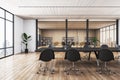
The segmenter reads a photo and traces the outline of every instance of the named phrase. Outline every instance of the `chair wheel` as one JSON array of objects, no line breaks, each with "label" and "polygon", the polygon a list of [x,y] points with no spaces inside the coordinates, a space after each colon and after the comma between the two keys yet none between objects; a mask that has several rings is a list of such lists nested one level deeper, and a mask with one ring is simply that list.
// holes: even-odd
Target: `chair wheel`
[{"label": "chair wheel", "polygon": [[116,74],[116,72],[113,72],[113,74]]},{"label": "chair wheel", "polygon": [[38,74],[40,74],[40,72],[35,73]]},{"label": "chair wheel", "polygon": [[81,73],[83,73],[82,71]]},{"label": "chair wheel", "polygon": [[54,69],[50,71],[52,75],[53,73],[54,75],[55,70]]},{"label": "chair wheel", "polygon": [[69,75],[69,72],[66,72],[67,75]]},{"label": "chair wheel", "polygon": [[69,73],[66,74],[69,75]]},{"label": "chair wheel", "polygon": [[53,72],[50,73],[53,74],[54,74],[54,70]]}]

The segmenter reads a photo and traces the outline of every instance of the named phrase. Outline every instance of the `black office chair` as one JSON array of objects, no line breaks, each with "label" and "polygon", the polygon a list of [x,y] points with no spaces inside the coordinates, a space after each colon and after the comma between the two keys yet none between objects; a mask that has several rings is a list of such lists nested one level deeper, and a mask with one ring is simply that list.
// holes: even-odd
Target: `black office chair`
[{"label": "black office chair", "polygon": [[99,55],[99,60],[103,62],[102,63],[101,66],[100,64],[101,68],[99,71],[101,73],[109,73],[110,75],[111,72],[110,68],[109,70],[106,64],[112,60],[114,60],[114,56],[112,52],[113,51],[111,51],[108,49],[101,49],[99,54],[98,57]]},{"label": "black office chair", "polygon": [[[54,51],[51,49],[49,48],[42,51],[39,58],[39,60],[41,60],[42,62],[45,62],[45,67],[42,67],[42,64],[40,63],[40,68],[39,68],[39,71],[37,72],[39,74],[40,72],[44,72],[43,74],[45,74],[45,72],[49,70],[49,68],[48,69],[47,62],[48,62],[55,58]],[[54,73],[54,70],[52,69],[50,70],[51,73]],[[53,65],[53,64],[52,65]],[[42,67],[42,68],[41,67]],[[53,67],[52,68],[53,68]]]},{"label": "black office chair", "polygon": [[[104,44],[100,46],[100,50],[104,49],[108,49],[108,45]],[[98,55],[99,55],[100,51],[99,50]],[[98,59],[99,59],[99,56],[98,57],[97,55]]]},{"label": "black office chair", "polygon": [[72,62],[72,67],[71,67],[68,69],[67,69],[66,73],[69,74],[69,71],[78,71],[80,70],[75,67],[75,62],[79,61],[80,59],[81,61],[81,58],[79,53],[80,52],[75,49],[71,48],[72,49],[68,49],[66,52],[66,56],[65,59],[66,59],[71,62]]},{"label": "black office chair", "polygon": [[[92,52],[88,51],[85,50],[90,48],[89,44],[86,43],[83,48],[84,48],[84,53],[85,53],[87,54],[83,57],[86,58],[89,60],[90,60],[90,57],[91,53]],[[89,56],[88,54],[89,52]]]},{"label": "black office chair", "polygon": [[108,45],[104,44],[102,45],[101,45],[100,49],[108,49]]},{"label": "black office chair", "polygon": [[[108,45],[104,44],[100,46],[100,50],[104,49],[108,49]],[[99,50],[97,57],[98,60],[99,58],[99,56],[98,56],[100,52]],[[98,67],[99,65],[99,60],[98,62]]]}]

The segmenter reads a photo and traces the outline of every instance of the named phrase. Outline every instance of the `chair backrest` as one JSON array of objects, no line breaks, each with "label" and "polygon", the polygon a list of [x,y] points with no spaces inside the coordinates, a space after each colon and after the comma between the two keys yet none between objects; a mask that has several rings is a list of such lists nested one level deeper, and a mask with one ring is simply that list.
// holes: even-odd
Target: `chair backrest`
[{"label": "chair backrest", "polygon": [[65,45],[65,42],[62,42],[62,45]]},{"label": "chair backrest", "polygon": [[83,48],[86,49],[91,47],[87,44],[85,44]]},{"label": "chair backrest", "polygon": [[[85,44],[83,48],[85,49],[89,49],[90,47],[90,45],[89,44]],[[84,50],[86,51],[83,52],[88,53],[89,51]]]},{"label": "chair backrest", "polygon": [[103,46],[102,44],[100,48],[103,49],[108,49],[108,45],[104,44]]},{"label": "chair backrest", "polygon": [[81,60],[81,58],[79,52],[79,51],[73,48],[72,48],[68,50],[67,49],[66,55],[66,59],[73,62],[80,60]]},{"label": "chair backrest", "polygon": [[52,49],[48,48],[48,49],[43,50],[40,55],[39,60],[46,61],[50,61],[50,60],[55,58],[54,51]]},{"label": "chair backrest", "polygon": [[103,61],[107,62],[108,61],[114,60],[114,56],[112,52],[113,51],[111,51],[108,49],[101,49],[99,54],[98,55],[100,60]]}]

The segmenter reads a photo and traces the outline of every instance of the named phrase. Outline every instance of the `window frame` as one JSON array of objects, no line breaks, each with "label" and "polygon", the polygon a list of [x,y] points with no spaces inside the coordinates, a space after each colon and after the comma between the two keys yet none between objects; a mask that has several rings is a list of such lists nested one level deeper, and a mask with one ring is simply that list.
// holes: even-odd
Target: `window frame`
[{"label": "window frame", "polygon": [[[13,55],[14,55],[14,14],[13,14],[10,12],[6,10],[1,7],[0,8],[2,10],[4,10],[4,17],[0,17],[0,19],[4,20],[4,37],[5,35],[4,40],[4,47],[2,48],[0,48],[0,50],[5,50],[4,53],[4,57],[0,57],[0,59]],[[8,21],[12,23],[12,32],[13,30],[12,35],[12,46],[8,47],[6,45],[6,35],[7,37],[6,32],[6,22]],[[12,47],[13,52],[12,50],[12,54],[6,56],[6,51],[7,49],[11,49]],[[12,19],[10,20],[6,19],[6,13],[8,13],[12,15]],[[12,21],[11,22],[11,20],[12,20]]]}]

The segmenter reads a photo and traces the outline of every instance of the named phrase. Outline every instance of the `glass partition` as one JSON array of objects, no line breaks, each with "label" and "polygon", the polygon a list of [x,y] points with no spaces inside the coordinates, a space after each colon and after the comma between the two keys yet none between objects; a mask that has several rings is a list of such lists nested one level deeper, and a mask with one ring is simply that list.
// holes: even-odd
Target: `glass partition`
[{"label": "glass partition", "polygon": [[[87,41],[88,39],[89,44],[93,47],[98,47],[102,45],[102,44],[106,44],[110,47],[115,47],[116,43],[116,21],[114,20],[111,21],[107,20],[97,20],[89,19],[88,24],[88,31],[87,30],[87,22],[86,18],[85,20],[76,20],[68,19],[67,26],[68,27],[67,32],[67,43],[69,46],[76,47],[83,47]],[[38,46],[39,46],[38,48],[42,46],[51,46],[58,47],[56,46],[63,47],[65,44],[66,46],[66,29],[65,31],[66,26],[66,22],[65,20],[63,21],[38,21]],[[88,33],[88,37],[87,38],[87,33]]]},{"label": "glass partition", "polygon": [[100,38],[101,44],[106,44],[111,47],[115,47],[116,45],[116,24],[115,24],[102,28],[100,28],[100,33],[101,37]]},{"label": "glass partition", "polygon": [[40,47],[63,47],[65,44],[65,21],[38,21],[38,48],[37,46],[38,50]]},{"label": "glass partition", "polygon": [[84,20],[78,20],[72,21],[74,20],[68,20],[68,44],[72,46],[73,47],[83,47],[86,41],[86,21]]},{"label": "glass partition", "polygon": [[94,47],[97,46],[101,46],[102,44],[106,44],[110,47],[115,47],[116,43],[116,21],[115,20],[113,21],[114,20],[110,21],[102,21],[96,20],[98,21],[89,20],[89,38],[88,36],[90,44],[94,46]]}]

